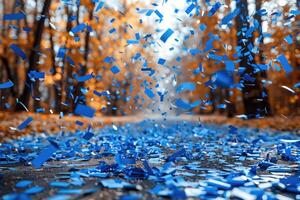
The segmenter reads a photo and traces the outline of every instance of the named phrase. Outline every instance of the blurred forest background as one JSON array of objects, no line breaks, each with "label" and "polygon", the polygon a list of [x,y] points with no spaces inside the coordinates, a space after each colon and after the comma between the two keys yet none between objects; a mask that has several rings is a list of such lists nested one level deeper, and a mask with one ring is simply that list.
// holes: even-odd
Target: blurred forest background
[{"label": "blurred forest background", "polygon": [[[77,103],[84,103],[96,109],[99,115],[127,115],[139,113],[148,110],[161,113],[170,112],[204,114],[220,114],[232,117],[245,114],[250,117],[272,115],[300,115],[300,67],[300,40],[299,1],[256,0],[222,1],[186,1],[167,7],[170,1],[136,1],[132,0],[104,1],[81,0],[75,1],[59,0],[0,0],[0,84],[9,81],[14,83],[13,87],[0,89],[0,110],[5,111],[31,111],[49,113],[72,113]],[[165,44],[158,39],[169,27],[175,32]],[[196,89],[180,92],[175,91],[181,83],[193,83]],[[162,24],[167,15],[171,16],[172,25]],[[176,103],[179,98],[188,105],[181,108]],[[283,65],[291,66],[293,70],[287,70]],[[162,13],[162,9],[169,10]]]}]

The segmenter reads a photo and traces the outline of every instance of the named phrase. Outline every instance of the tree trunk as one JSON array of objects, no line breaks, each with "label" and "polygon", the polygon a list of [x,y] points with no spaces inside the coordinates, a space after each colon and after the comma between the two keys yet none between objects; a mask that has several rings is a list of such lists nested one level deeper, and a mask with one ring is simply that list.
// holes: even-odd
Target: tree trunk
[{"label": "tree trunk", "polygon": [[254,69],[253,64],[255,63],[253,54],[249,48],[249,47],[253,46],[253,40],[252,36],[247,36],[246,33],[249,28],[249,22],[247,21],[248,13],[248,4],[247,0],[238,0],[236,5],[240,10],[240,14],[236,17],[237,39],[238,46],[240,47],[238,54],[240,61],[239,66],[245,68],[245,73],[241,74],[240,81],[243,85],[242,92],[243,102],[244,104],[245,114],[249,118],[255,118],[259,115],[264,115],[265,106],[263,105],[262,96],[262,92],[257,78],[257,74],[254,73]]},{"label": "tree trunk", "polygon": [[[261,64],[263,64],[265,63],[265,59],[264,54],[262,47],[264,39],[262,29],[262,20],[261,15],[257,14],[255,14],[255,18],[257,21],[259,25],[258,28],[258,37],[260,38],[259,43],[259,50],[258,59]],[[269,101],[269,95],[268,91],[266,87],[262,86],[262,91],[264,94],[262,98],[263,104],[265,108],[265,115],[269,116],[272,115],[271,107]],[[262,1],[260,0],[256,0],[256,11],[259,11],[261,8]],[[263,70],[260,73],[260,77],[264,79],[267,79],[267,71]]]},{"label": "tree trunk", "polygon": [[[45,20],[48,14],[50,8],[51,0],[45,0],[42,11],[40,15],[40,18],[36,26],[34,37],[35,37],[34,40],[32,48],[30,52],[29,61],[29,66],[26,72],[25,86],[24,87],[23,92],[19,100],[27,107],[28,107],[29,103],[32,85],[33,84],[28,75],[27,75],[29,71],[34,70],[37,68],[37,64],[36,64],[39,59],[39,50],[42,37],[43,33]],[[16,107],[16,111],[20,111],[24,110],[24,109],[19,103]]]},{"label": "tree trunk", "polygon": [[[84,64],[81,68],[78,73],[78,76],[81,76],[86,74],[87,70],[88,58],[90,48],[90,33],[87,29],[86,31],[85,40],[84,56]],[[80,90],[83,86],[84,88],[84,82],[79,82],[76,87],[75,90],[75,103],[73,109],[74,111],[75,104],[80,103],[78,102],[85,104],[86,102],[85,97],[83,94],[82,95]],[[93,18],[93,13],[92,9],[89,13],[89,20],[91,21]]]}]

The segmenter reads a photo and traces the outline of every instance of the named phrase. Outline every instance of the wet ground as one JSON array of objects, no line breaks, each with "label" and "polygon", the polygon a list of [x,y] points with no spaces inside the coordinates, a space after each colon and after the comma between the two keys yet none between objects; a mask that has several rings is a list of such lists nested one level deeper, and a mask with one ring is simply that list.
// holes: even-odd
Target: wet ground
[{"label": "wet ground", "polygon": [[[300,160],[300,139],[298,135],[287,132],[276,132],[265,129],[238,128],[233,126],[223,125],[209,125],[196,122],[172,121],[159,121],[147,120],[142,122],[126,124],[122,126],[110,125],[98,130],[89,129],[73,133],[61,132],[55,135],[39,134],[32,134],[19,139],[9,141],[1,144],[0,149],[0,195],[4,199],[128,199],[149,199],[170,198],[177,199],[194,198],[207,199],[211,198],[254,199],[268,198],[272,199],[299,198],[300,190],[299,164]],[[33,164],[42,160],[45,156],[50,158],[40,168]]]}]

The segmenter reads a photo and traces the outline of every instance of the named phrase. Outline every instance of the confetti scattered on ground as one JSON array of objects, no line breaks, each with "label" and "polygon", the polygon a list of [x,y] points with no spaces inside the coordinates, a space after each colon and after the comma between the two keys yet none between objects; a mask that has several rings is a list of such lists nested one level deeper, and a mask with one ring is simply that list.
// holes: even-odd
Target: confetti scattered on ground
[{"label": "confetti scattered on ground", "polygon": [[[170,121],[160,121],[146,120],[138,123],[129,123],[122,126],[110,125],[100,129],[88,130],[94,134],[88,141],[83,138],[87,131],[78,131],[74,133],[62,132],[54,135],[40,134],[32,134],[0,145],[0,154],[1,194],[3,199],[39,199],[43,198],[54,199],[71,199],[81,197],[92,199],[104,198],[109,199],[156,199],[160,197],[168,197],[176,199],[195,198],[203,199],[221,197],[225,198],[254,199],[296,198],[299,193],[299,179],[300,143],[299,136],[285,132],[268,132],[263,130],[223,125],[205,125],[198,122]],[[38,158],[41,152],[49,153],[49,160],[43,160],[41,169],[35,169],[32,161]],[[55,151],[49,149],[53,144]]]}]

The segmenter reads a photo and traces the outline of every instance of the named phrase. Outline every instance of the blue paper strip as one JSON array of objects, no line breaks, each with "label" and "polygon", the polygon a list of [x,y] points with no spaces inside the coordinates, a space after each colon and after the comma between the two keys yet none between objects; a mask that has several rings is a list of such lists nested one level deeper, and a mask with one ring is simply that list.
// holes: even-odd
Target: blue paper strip
[{"label": "blue paper strip", "polygon": [[240,9],[238,8],[235,9],[235,10],[224,17],[221,22],[221,25],[223,25],[227,24],[240,13]]},{"label": "blue paper strip", "polygon": [[168,28],[160,38],[160,40],[164,42],[165,43],[168,39],[174,32],[172,29]]},{"label": "blue paper strip", "polygon": [[19,181],[17,184],[16,182],[16,187],[19,188],[24,188],[30,185],[31,183],[32,185],[32,181],[28,180],[23,180]]},{"label": "blue paper strip", "polygon": [[140,42],[138,40],[130,39],[128,41],[127,39],[127,44],[138,44]]},{"label": "blue paper strip", "polygon": [[28,117],[27,119],[20,124],[17,128],[18,130],[22,130],[28,126],[33,120],[33,118],[32,117]]},{"label": "blue paper strip", "polygon": [[70,32],[74,33],[72,34],[74,35],[79,32],[84,30],[87,26],[85,23],[82,23],[72,28]]},{"label": "blue paper strip", "polygon": [[221,6],[221,3],[220,2],[216,2],[210,10],[209,9],[208,15],[209,17],[213,16],[216,12]]},{"label": "blue paper strip", "polygon": [[182,92],[185,91],[194,91],[196,87],[195,84],[196,83],[190,82],[183,82],[185,83],[181,83],[176,89],[176,92],[177,94]]},{"label": "blue paper strip", "polygon": [[14,53],[21,57],[23,60],[26,60],[26,54],[24,52],[20,47],[15,44],[11,44],[9,47],[14,51]]},{"label": "blue paper strip", "polygon": [[175,101],[175,105],[180,108],[183,109],[187,110],[191,109],[191,108],[190,104],[186,102],[181,99],[176,99]]},{"label": "blue paper strip", "polygon": [[190,14],[192,11],[196,6],[193,2],[185,11],[187,14]]},{"label": "blue paper strip", "polygon": [[287,75],[291,73],[293,70],[292,66],[288,63],[288,61],[285,56],[286,55],[281,54],[281,55],[277,57],[277,59],[281,64],[285,71]]},{"label": "blue paper strip", "polygon": [[59,148],[58,144],[52,141],[50,141],[50,145],[44,148],[35,159],[31,161],[32,164],[34,168],[37,168],[35,169],[41,168],[42,165],[49,159],[50,159],[54,152],[55,153]]},{"label": "blue paper strip", "polygon": [[24,13],[11,13],[9,14],[4,14],[3,20],[20,20],[25,19],[25,17]]},{"label": "blue paper strip", "polygon": [[95,12],[96,12],[100,11],[103,7],[104,5],[104,1],[100,1],[97,6],[96,5]]},{"label": "blue paper strip", "polygon": [[0,89],[3,89],[12,87],[14,84],[13,82],[9,80],[10,81],[8,81],[4,83],[0,83]]},{"label": "blue paper strip", "polygon": [[82,116],[91,118],[94,117],[95,111],[96,110],[88,106],[80,104],[77,104],[76,108],[75,109],[74,114]]},{"label": "blue paper strip", "polygon": [[93,79],[93,75],[91,74],[87,74],[89,75],[79,76],[80,77],[77,76],[75,77],[78,82],[84,82],[91,79],[92,77]]},{"label": "blue paper strip", "polygon": [[154,11],[157,16],[161,19],[163,18],[163,15],[157,10]]},{"label": "blue paper strip", "polygon": [[147,88],[145,88],[144,92],[150,99],[151,97],[151,99],[155,97],[155,95],[151,89]]},{"label": "blue paper strip", "polygon": [[28,73],[28,74],[30,78],[37,79],[44,79],[45,77],[45,73],[44,72],[40,72],[33,70]]}]

